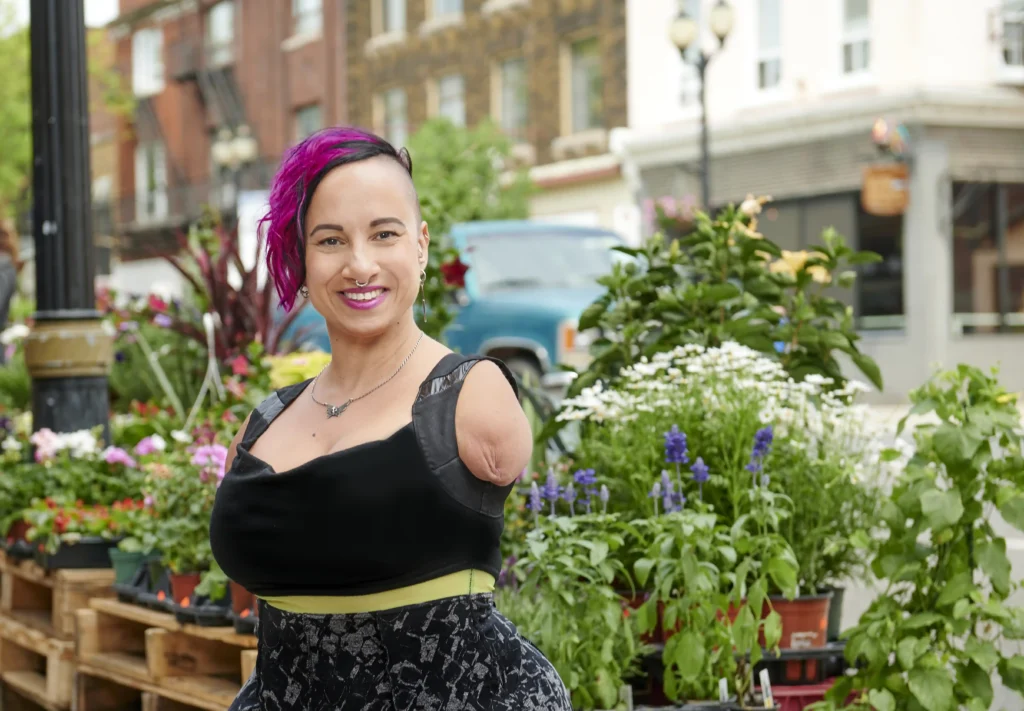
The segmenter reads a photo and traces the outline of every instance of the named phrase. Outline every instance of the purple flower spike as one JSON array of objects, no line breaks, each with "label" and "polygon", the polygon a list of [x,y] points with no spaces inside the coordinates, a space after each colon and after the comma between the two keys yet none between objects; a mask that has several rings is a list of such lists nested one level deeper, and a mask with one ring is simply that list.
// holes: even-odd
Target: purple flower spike
[{"label": "purple flower spike", "polygon": [[553,471],[549,471],[543,492],[543,498],[547,500],[550,504],[550,512],[552,516],[555,515],[555,502],[561,497],[562,491],[558,484]]},{"label": "purple flower spike", "polygon": [[702,498],[702,489],[703,485],[709,478],[709,469],[700,456],[690,468],[693,475],[693,480],[698,484],[700,501]]},{"label": "purple flower spike", "polygon": [[582,492],[581,500],[585,504],[587,512],[590,513],[592,499],[597,493],[596,483],[597,479],[594,469],[580,469],[575,472],[573,478],[576,485],[581,488]]},{"label": "purple flower spike", "polygon": [[563,496],[564,500],[570,505],[570,515],[575,515],[575,503],[577,496],[576,490],[572,482],[571,482],[565,487]]},{"label": "purple flower spike", "polygon": [[689,464],[686,434],[680,431],[677,425],[673,425],[670,430],[664,434],[665,444],[665,460],[668,463],[681,464]]},{"label": "purple flower spike", "polygon": [[541,493],[536,481],[533,481],[531,484],[527,508],[535,513],[535,518],[543,508]]}]

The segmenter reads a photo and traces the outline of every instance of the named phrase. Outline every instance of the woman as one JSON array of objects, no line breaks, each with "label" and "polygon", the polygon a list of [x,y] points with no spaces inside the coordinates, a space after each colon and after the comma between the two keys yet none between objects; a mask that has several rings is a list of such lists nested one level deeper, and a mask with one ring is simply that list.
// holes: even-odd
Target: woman
[{"label": "woman", "polygon": [[301,297],[325,317],[333,359],[315,379],[276,391],[250,415],[228,450],[231,467],[220,487],[210,526],[215,558],[229,577],[259,597],[259,663],[230,709],[327,709],[349,711],[506,710],[571,711],[568,695],[551,664],[494,608],[491,594],[499,570],[504,501],[532,452],[532,436],[509,372],[498,360],[454,354],[419,330],[412,313],[425,278],[429,232],[421,218],[409,155],[370,133],[338,128],[317,133],[287,153],[271,189],[266,235],[268,270],[286,309]]},{"label": "woman", "polygon": [[[0,224],[0,332],[4,331],[8,325],[10,306],[14,296],[17,292],[17,284],[18,274],[22,265],[18,258],[19,254],[17,235]],[[4,364],[6,360],[5,350],[0,348],[0,364]]]}]

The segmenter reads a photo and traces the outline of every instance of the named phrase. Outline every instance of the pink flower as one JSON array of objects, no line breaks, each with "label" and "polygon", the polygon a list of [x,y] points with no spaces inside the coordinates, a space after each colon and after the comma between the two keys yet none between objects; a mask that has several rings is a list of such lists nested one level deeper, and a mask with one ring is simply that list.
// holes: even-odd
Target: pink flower
[{"label": "pink flower", "polygon": [[166,450],[166,441],[159,435],[155,434],[144,438],[137,444],[134,451],[136,455],[145,456]]},{"label": "pink flower", "polygon": [[239,355],[230,362],[233,375],[245,377],[249,375],[249,362],[243,355]]},{"label": "pink flower", "polygon": [[125,466],[135,468],[137,465],[135,461],[123,448],[111,446],[106,449],[103,454],[105,461],[109,464],[121,464]]},{"label": "pink flower", "polygon": [[61,441],[58,435],[48,428],[43,428],[30,436],[30,443],[34,445],[36,449],[35,454],[35,461],[40,462],[49,460],[55,457],[57,453],[61,448]]},{"label": "pink flower", "polygon": [[145,495],[143,502],[144,506],[148,508],[153,506],[154,502],[154,498],[150,495]]},{"label": "pink flower", "polygon": [[199,474],[205,482],[212,473],[216,476],[218,482],[224,478],[226,462],[228,452],[227,448],[219,444],[202,445],[196,449],[192,459],[192,463],[197,466],[203,467],[203,471]]}]

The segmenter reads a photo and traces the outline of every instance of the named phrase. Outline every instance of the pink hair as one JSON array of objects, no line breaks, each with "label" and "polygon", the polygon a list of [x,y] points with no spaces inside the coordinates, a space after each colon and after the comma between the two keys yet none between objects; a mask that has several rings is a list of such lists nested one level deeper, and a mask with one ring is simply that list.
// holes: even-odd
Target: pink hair
[{"label": "pink hair", "polygon": [[317,186],[325,175],[338,166],[379,156],[387,156],[397,160],[412,175],[411,160],[406,149],[397,150],[389,143],[375,134],[353,127],[331,127],[313,134],[287,151],[271,185],[268,211],[259,221],[258,232],[264,236],[268,271],[278,294],[281,306],[286,310],[291,310],[305,278],[305,243],[304,228],[305,214]]}]

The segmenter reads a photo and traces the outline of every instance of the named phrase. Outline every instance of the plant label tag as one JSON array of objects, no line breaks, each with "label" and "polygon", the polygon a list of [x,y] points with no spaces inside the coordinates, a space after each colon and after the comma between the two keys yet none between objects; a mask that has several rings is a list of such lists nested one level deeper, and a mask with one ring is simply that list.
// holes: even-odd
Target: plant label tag
[{"label": "plant label tag", "polygon": [[728,686],[726,678],[722,677],[719,681],[719,701],[723,703],[728,702]]},{"label": "plant label tag", "polygon": [[761,685],[764,708],[769,709],[774,708],[773,696],[768,671],[767,669],[762,669],[759,674],[759,678]]}]

